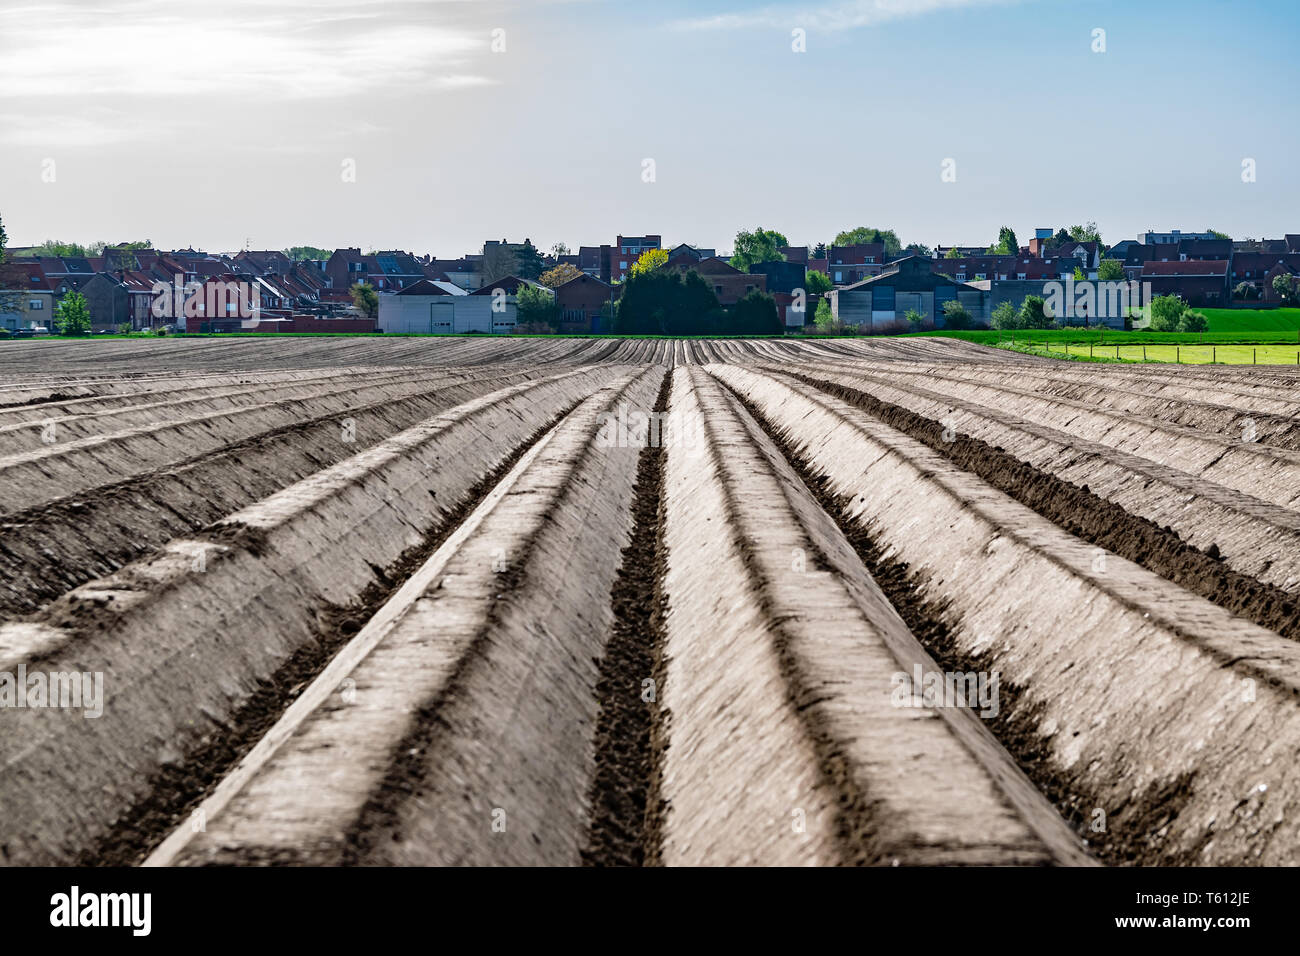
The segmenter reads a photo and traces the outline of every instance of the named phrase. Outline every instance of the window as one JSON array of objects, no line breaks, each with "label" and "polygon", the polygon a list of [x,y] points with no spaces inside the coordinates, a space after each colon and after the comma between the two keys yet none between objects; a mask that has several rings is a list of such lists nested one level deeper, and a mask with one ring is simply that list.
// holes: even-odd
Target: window
[{"label": "window", "polygon": [[875,256],[866,256],[864,260],[866,264],[867,263],[875,263]]},{"label": "window", "polygon": [[625,270],[628,268],[628,263],[625,261],[621,261],[620,264],[620,269]]},{"label": "window", "polygon": [[37,299],[29,300],[29,310],[42,310],[44,305],[43,300]]},{"label": "window", "polygon": [[746,288],[746,293],[751,292],[756,288],[752,285],[747,285]]},{"label": "window", "polygon": [[966,281],[966,272],[957,272],[954,277],[959,281]]},{"label": "window", "polygon": [[1026,273],[1017,273],[1017,279],[1022,281],[1026,279]]},{"label": "window", "polygon": [[842,282],[843,274],[841,271],[835,271],[835,282],[838,284]]},{"label": "window", "polygon": [[983,280],[987,278],[986,273],[981,272],[975,274],[976,280]]},{"label": "window", "polygon": [[715,285],[714,288],[715,295],[721,296],[723,292],[723,287],[720,285]]}]

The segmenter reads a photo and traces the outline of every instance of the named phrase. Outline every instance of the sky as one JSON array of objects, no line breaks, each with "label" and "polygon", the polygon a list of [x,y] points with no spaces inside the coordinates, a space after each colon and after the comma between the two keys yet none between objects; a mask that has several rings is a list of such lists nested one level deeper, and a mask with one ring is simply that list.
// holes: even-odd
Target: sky
[{"label": "sky", "polygon": [[740,228],[777,228],[795,244],[815,244],[856,225],[893,228],[906,243],[989,245],[1008,224],[1025,243],[1035,229],[1096,222],[1109,243],[1152,229],[1219,230],[1241,238],[1300,232],[1300,168],[1294,108],[1300,5],[1292,0],[760,0],[290,0],[181,4],[162,0],[0,0],[0,215],[13,246],[43,241],[151,240],[161,248],[270,249],[299,245],[399,249],[449,258],[480,250],[485,239],[595,245],[642,233],[727,251]]}]

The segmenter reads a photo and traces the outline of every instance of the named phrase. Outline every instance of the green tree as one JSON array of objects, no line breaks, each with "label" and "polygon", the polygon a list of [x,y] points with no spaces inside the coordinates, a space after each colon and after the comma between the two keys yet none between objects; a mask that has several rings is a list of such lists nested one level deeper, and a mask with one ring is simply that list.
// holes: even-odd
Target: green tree
[{"label": "green tree", "polygon": [[652,249],[643,252],[631,266],[630,274],[639,275],[652,272],[666,264],[669,258],[667,251],[662,249]]},{"label": "green tree", "polygon": [[1081,267],[1076,266],[1073,271],[1073,279],[1077,282],[1086,280],[1086,276]]},{"label": "green tree", "polygon": [[1226,240],[1231,241],[1232,237],[1225,233],[1212,229],[1207,228],[1205,231],[1220,240]]},{"label": "green tree", "polygon": [[829,278],[822,272],[814,270],[810,270],[806,272],[804,283],[804,289],[810,295],[822,295],[829,291],[833,288],[833,284]]},{"label": "green tree", "polygon": [[902,247],[900,240],[894,230],[883,230],[873,227],[860,226],[849,230],[842,231],[834,238],[833,245],[843,246],[879,242],[883,242],[885,254],[890,257],[898,255]]},{"label": "green tree", "polygon": [[620,334],[678,335],[683,334],[710,334],[718,331],[722,316],[721,308],[711,287],[693,269],[684,275],[676,270],[659,269],[646,273],[629,275],[614,319],[614,331]]},{"label": "green tree", "polygon": [[1188,310],[1183,313],[1179,321],[1178,331],[1186,333],[1202,333],[1208,331],[1208,321],[1205,315],[1199,312]]},{"label": "green tree", "polygon": [[549,288],[555,289],[567,282],[584,274],[570,263],[562,263],[541,274],[538,281]]},{"label": "green tree", "polygon": [[528,326],[530,331],[540,331],[543,327],[553,331],[558,328],[560,310],[553,294],[549,289],[536,287],[522,282],[516,290],[517,323]]},{"label": "green tree", "polygon": [[1279,296],[1283,305],[1294,305],[1299,297],[1297,293],[1297,286],[1295,278],[1290,275],[1283,274],[1275,277],[1272,282],[1272,288]]},{"label": "green tree", "polygon": [[1102,281],[1122,281],[1126,278],[1122,260],[1111,258],[1109,259],[1102,259],[1099,264],[1098,273],[1098,279]]},{"label": "green tree", "polygon": [[957,300],[953,299],[944,302],[943,306],[944,318],[944,328],[952,330],[969,330],[973,324],[973,318],[969,311]]},{"label": "green tree", "polygon": [[835,317],[828,301],[823,298],[818,304],[813,323],[821,334],[833,334],[842,330],[843,326]]},{"label": "green tree", "polygon": [[284,255],[295,262],[311,260],[328,260],[332,254],[331,250],[306,245],[287,248],[283,250]]},{"label": "green tree", "polygon": [[932,256],[932,249],[925,244],[913,242],[908,244],[902,251],[907,254],[924,257],[928,258]]},{"label": "green tree", "polygon": [[351,287],[350,292],[354,305],[365,315],[372,318],[377,316],[379,305],[378,293],[369,283],[358,282]]},{"label": "green tree", "polygon": [[534,280],[538,279],[545,268],[546,264],[543,256],[529,240],[525,240],[524,245],[515,253],[516,265],[516,274],[521,278]]},{"label": "green tree", "polygon": [[955,247],[950,247],[945,254],[945,259],[956,259],[963,258],[962,253]]},{"label": "green tree", "polygon": [[1021,312],[1014,307],[1010,301],[1003,301],[993,311],[991,317],[992,328],[999,330],[1015,330],[1023,327],[1021,320]]},{"label": "green tree", "polygon": [[77,292],[69,292],[62,300],[57,310],[55,320],[57,329],[61,335],[82,335],[88,333],[91,328],[91,318],[86,299],[83,295]]},{"label": "green tree", "polygon": [[784,261],[784,256],[777,250],[790,244],[783,234],[773,230],[765,230],[760,226],[751,232],[743,230],[737,233],[730,264],[742,272],[748,272],[749,267],[754,264],[771,261]]},{"label": "green tree", "polygon": [[824,242],[818,242],[814,248],[811,257],[815,259],[826,259],[828,251],[827,246]]},{"label": "green tree", "polygon": [[1060,228],[1052,238],[1049,246],[1055,247],[1067,244],[1071,241],[1071,233],[1064,228]]},{"label": "green tree", "polygon": [[1153,298],[1149,306],[1150,322],[1150,330],[1158,332],[1172,332],[1177,331],[1187,306],[1182,299],[1174,295],[1166,295]]},{"label": "green tree", "polygon": [[1045,301],[1042,296],[1029,295],[1023,300],[1020,312],[1020,327],[1027,329],[1052,329],[1055,324],[1053,318],[1047,315],[1045,307]]},{"label": "green tree", "polygon": [[728,333],[741,335],[779,335],[785,331],[774,298],[763,290],[753,289],[737,302],[731,311],[728,323]]},{"label": "green tree", "polygon": [[1013,229],[1008,226],[1002,226],[999,231],[998,242],[988,248],[988,255],[1016,255],[1019,251],[1018,240]]},{"label": "green tree", "polygon": [[1094,242],[1101,243],[1101,238],[1096,222],[1090,221],[1085,224],[1072,226],[1069,231],[1069,240],[1075,242]]},{"label": "green tree", "polygon": [[924,323],[924,317],[921,313],[914,309],[910,309],[905,314],[904,318],[909,327],[910,331],[914,333],[922,331]]},{"label": "green tree", "polygon": [[0,219],[0,265],[5,261],[5,252],[8,238],[3,227],[3,223]]},{"label": "green tree", "polygon": [[1241,300],[1254,300],[1257,296],[1257,291],[1254,285],[1248,282],[1241,282],[1234,288],[1233,293],[1234,297]]}]

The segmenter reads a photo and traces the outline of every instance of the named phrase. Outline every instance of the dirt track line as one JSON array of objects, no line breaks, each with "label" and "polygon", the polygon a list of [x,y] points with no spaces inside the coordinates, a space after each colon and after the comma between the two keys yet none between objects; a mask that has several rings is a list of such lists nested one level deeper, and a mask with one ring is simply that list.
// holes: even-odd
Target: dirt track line
[{"label": "dirt track line", "polygon": [[[227,519],[204,536],[172,542],[152,557],[69,593],[32,621],[0,627],[0,662],[12,673],[19,663],[48,670],[104,672],[106,718],[94,721],[54,710],[4,710],[3,719],[14,732],[0,736],[0,840],[12,863],[75,859],[104,837],[109,824],[147,796],[149,781],[161,768],[206,745],[294,654],[317,643],[331,608],[355,601],[409,550],[437,531],[484,475],[509,458],[536,430],[613,375],[609,370],[569,372],[541,385],[516,386],[471,402],[401,434]],[[75,767],[75,780],[63,779]]]},{"label": "dirt track line", "polygon": [[963,381],[950,375],[930,375],[926,384],[931,390],[1002,408],[1037,423],[1066,430],[1084,439],[1096,441],[1215,482],[1294,510],[1300,500],[1300,452],[1251,442],[1160,421],[1141,415],[1101,409],[1089,404],[1055,396],[1044,396],[1004,383],[993,385]]},{"label": "dirt track line", "polygon": [[[401,862],[576,862],[586,830],[585,791],[591,771],[590,734],[595,718],[596,661],[614,619],[607,602],[619,551],[631,528],[630,503],[638,456],[635,449],[595,447],[600,416],[623,402],[642,409],[653,400],[659,376],[649,371],[609,384],[569,414],[490,502],[478,508],[466,533],[444,547],[375,622],[384,631],[347,674],[355,689],[355,702],[332,698],[304,718],[263,765],[172,861],[179,863],[368,863],[397,855]],[[494,831],[494,806],[507,814],[502,832]],[[339,687],[336,672],[324,682],[327,697]],[[306,779],[328,783],[304,788]]]},{"label": "dirt track line", "polygon": [[1300,515],[1237,491],[1097,442],[1092,442],[973,403],[909,384],[897,385],[886,376],[859,372],[843,374],[820,367],[795,376],[861,408],[932,447],[1075,534],[1134,561],[1268,628],[1300,637],[1300,599],[1286,595],[1300,588]]},{"label": "dirt track line", "polygon": [[[600,676],[595,688],[599,709],[594,736],[595,770],[587,799],[593,811],[581,860],[588,866],[640,866],[658,861],[658,740],[664,731],[656,693],[647,696],[646,679],[657,689],[661,672],[664,552],[662,545],[662,493],[665,452],[661,437],[640,450],[632,510],[634,522],[630,540],[622,552],[619,570],[609,600],[615,616],[610,638],[600,662]],[[672,376],[666,374],[653,410],[662,416],[668,413]]]},{"label": "dirt track line", "polygon": [[1013,704],[996,719],[998,737],[1065,816],[1085,828],[1102,812],[1105,831],[1087,833],[1100,856],[1110,862],[1229,864],[1298,862],[1300,817],[1295,798],[1300,769],[1290,757],[1300,733],[1300,646],[1218,608],[1115,555],[1098,566],[1094,550],[920,444],[816,389],[737,367],[719,366],[709,369],[755,405],[812,473],[826,478],[827,492],[843,503],[844,517],[863,529],[893,563],[905,565],[919,599],[941,610],[952,647],[935,649],[941,659],[972,662],[981,670],[999,673]]},{"label": "dirt track line", "polygon": [[[680,438],[669,443],[667,486],[666,665],[663,688],[669,739],[663,762],[663,862],[667,864],[958,864],[1087,862],[1065,825],[995,746],[971,726],[965,739],[935,709],[897,707],[897,679],[903,665],[894,648],[907,648],[907,666],[927,660],[840,533],[736,399],[698,368],[675,374],[673,406]],[[1022,815],[1001,785],[1018,776],[1017,794],[1038,808],[1032,817]],[[994,775],[976,754],[999,764],[1004,776]]]},{"label": "dirt track line", "polygon": [[[192,534],[227,515],[443,411],[524,377],[516,375],[485,377],[437,387],[432,393],[366,403],[299,421],[218,448],[169,466],[97,488],[94,494],[66,496],[47,504],[6,515],[0,522],[0,618],[31,613],[75,587],[112,572],[178,536]],[[345,440],[343,420],[351,418],[351,443]]]}]

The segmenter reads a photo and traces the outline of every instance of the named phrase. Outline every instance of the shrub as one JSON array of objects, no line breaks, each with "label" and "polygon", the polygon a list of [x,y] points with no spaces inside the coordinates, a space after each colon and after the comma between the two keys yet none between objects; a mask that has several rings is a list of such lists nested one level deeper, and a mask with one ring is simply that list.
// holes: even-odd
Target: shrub
[{"label": "shrub", "polygon": [[1200,333],[1208,330],[1208,321],[1204,314],[1189,310],[1184,312],[1179,321],[1178,327],[1178,331],[1183,332]]},{"label": "shrub", "polygon": [[944,302],[943,307],[945,328],[953,330],[969,330],[974,322],[970,312],[955,299]]},{"label": "shrub", "polygon": [[1052,317],[1046,314],[1045,301],[1041,296],[1030,295],[1023,300],[1020,313],[1021,328],[1030,329],[1050,329],[1055,327],[1055,323]]},{"label": "shrub", "polygon": [[1173,295],[1153,297],[1149,309],[1151,318],[1150,329],[1157,332],[1173,332],[1178,330],[1180,322],[1187,307],[1183,300]]},{"label": "shrub", "polygon": [[1003,301],[992,312],[992,328],[999,330],[1013,330],[1023,328],[1020,312],[1008,301]]}]

